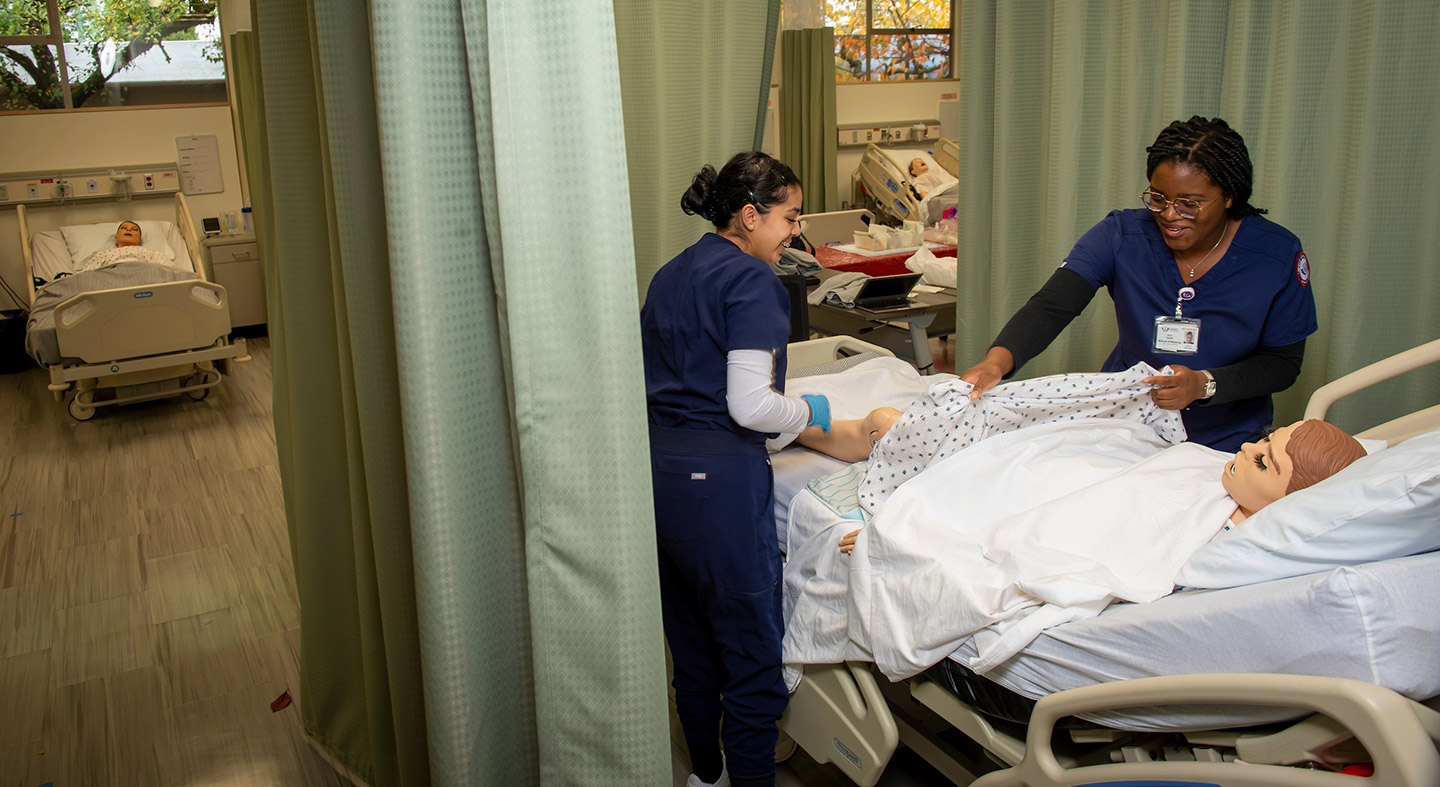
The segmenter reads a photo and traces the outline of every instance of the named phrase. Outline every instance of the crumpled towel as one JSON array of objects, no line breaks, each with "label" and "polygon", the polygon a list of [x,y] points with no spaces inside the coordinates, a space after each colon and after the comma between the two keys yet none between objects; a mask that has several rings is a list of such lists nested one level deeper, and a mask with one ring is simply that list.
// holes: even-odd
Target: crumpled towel
[{"label": "crumpled towel", "polygon": [[854,299],[858,294],[865,280],[869,277],[865,274],[857,272],[844,272],[831,277],[822,282],[818,288],[807,296],[808,302],[812,305],[818,305],[823,302],[848,308],[855,308]]},{"label": "crumpled towel", "polygon": [[927,247],[922,247],[904,262],[910,271],[922,274],[922,283],[929,285],[943,287],[956,288],[958,279],[958,263],[956,258],[939,258]]},{"label": "crumpled towel", "polygon": [[771,268],[778,274],[796,274],[804,276],[808,280],[817,280],[819,271],[823,269],[814,256],[802,250],[791,248],[787,248],[782,251],[780,259],[775,263],[771,263]]}]

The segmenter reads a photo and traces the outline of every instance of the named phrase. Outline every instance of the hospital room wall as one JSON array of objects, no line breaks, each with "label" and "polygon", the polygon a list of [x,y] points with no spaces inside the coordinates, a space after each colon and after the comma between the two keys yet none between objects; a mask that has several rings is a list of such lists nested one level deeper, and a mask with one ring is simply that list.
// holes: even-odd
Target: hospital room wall
[{"label": "hospital room wall", "polygon": [[[223,192],[186,196],[199,234],[199,220],[243,207],[243,196],[231,105],[144,109],[123,109],[0,115],[0,172],[42,172],[47,170],[108,169],[132,165],[173,163],[177,161],[176,136],[216,135]],[[174,202],[171,194],[134,197],[124,203],[111,200],[79,201],[71,204],[29,203],[26,211],[32,231],[80,223],[133,219],[174,219]],[[11,204],[0,203],[0,276],[24,298],[23,264],[16,211]],[[238,0],[223,0],[219,5],[223,29],[233,30],[249,28],[249,4]],[[0,289],[0,311],[14,308],[9,297]]]}]

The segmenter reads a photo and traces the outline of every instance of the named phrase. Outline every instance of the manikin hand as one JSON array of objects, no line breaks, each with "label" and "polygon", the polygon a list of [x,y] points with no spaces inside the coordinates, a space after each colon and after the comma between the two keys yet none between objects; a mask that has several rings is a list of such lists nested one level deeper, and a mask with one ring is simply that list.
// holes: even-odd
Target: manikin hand
[{"label": "manikin hand", "polygon": [[853,551],[858,534],[861,532],[861,529],[857,529],[844,536],[839,543],[841,553],[849,554]]}]

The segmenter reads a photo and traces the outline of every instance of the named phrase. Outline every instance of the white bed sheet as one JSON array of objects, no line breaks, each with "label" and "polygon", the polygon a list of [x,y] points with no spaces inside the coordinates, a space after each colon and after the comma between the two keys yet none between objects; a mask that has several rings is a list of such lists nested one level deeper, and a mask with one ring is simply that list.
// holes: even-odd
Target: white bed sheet
[{"label": "white bed sheet", "polygon": [[[1440,694],[1440,606],[1435,605],[1433,589],[1440,586],[1440,551],[1223,590],[1179,592],[1147,604],[1114,604],[1098,617],[1057,627],[1042,633],[1021,652],[985,675],[988,679],[1031,699],[1090,684],[1155,676],[1226,672],[1275,673],[1351,678],[1375,684],[1420,701]],[[1289,708],[1214,705],[1203,706],[1134,708],[1084,715],[1089,720],[1117,728],[1149,731],[1210,729],[1284,721],[1309,715]],[[993,634],[983,632],[960,646],[950,658],[963,663],[974,657]]]}]

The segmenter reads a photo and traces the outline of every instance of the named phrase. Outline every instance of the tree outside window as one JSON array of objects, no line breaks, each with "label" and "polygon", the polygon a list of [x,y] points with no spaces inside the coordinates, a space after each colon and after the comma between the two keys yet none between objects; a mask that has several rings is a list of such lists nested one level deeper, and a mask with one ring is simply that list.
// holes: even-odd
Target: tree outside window
[{"label": "tree outside window", "polygon": [[953,78],[952,49],[954,0],[826,0],[826,25],[835,28],[837,82],[873,82]]},{"label": "tree outside window", "polygon": [[215,0],[0,0],[0,112],[165,104],[222,103],[228,100],[218,18]]}]

